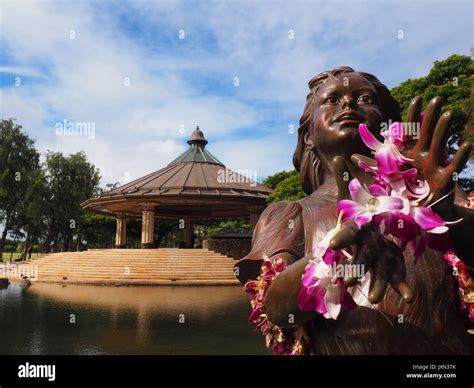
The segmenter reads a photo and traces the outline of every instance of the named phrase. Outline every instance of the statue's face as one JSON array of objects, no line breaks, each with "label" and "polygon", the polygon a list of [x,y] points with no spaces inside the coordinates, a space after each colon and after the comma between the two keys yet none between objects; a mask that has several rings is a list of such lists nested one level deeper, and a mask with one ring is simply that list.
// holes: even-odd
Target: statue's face
[{"label": "statue's face", "polygon": [[322,85],[315,96],[312,115],[312,131],[308,135],[307,144],[315,146],[318,153],[324,160],[324,155],[332,156],[343,150],[345,154],[360,153],[365,154],[369,151],[360,138],[358,130],[359,124],[364,123],[374,135],[379,136],[380,130],[380,124],[383,118],[377,93],[373,85],[357,72],[341,74],[334,79],[330,78]]}]

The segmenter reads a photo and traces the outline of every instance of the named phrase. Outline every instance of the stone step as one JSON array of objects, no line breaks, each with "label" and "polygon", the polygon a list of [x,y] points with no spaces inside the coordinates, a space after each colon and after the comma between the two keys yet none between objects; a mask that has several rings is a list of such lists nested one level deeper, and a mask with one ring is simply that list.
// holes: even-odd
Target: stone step
[{"label": "stone step", "polygon": [[[28,260],[26,264],[38,266],[38,281],[74,283],[141,284],[201,284],[205,285],[218,284],[239,284],[234,275],[233,268],[236,262],[234,259],[205,249],[193,250],[172,249],[130,250],[113,249],[81,252],[65,252],[46,255]],[[127,267],[129,272],[125,273]]]},{"label": "stone step", "polygon": [[119,277],[76,277],[71,276],[67,277],[59,276],[53,276],[46,278],[40,278],[36,281],[42,282],[57,281],[61,281],[69,283],[73,282],[77,282],[104,281],[117,282],[128,283],[132,283],[136,281],[171,281],[186,280],[191,281],[195,280],[200,281],[209,281],[213,280],[218,281],[224,281],[238,282],[235,278],[229,277],[186,277],[166,277],[158,278],[136,277],[129,278]]},{"label": "stone step", "polygon": [[176,256],[172,255],[166,256],[150,256],[132,255],[128,256],[116,255],[111,255],[109,256],[105,255],[103,256],[67,256],[47,257],[39,259],[28,260],[27,262],[39,262],[55,260],[74,260],[101,259],[131,259],[139,259],[164,260],[168,259],[191,260],[200,260],[204,259],[213,260],[234,260],[225,256],[212,255],[206,256]]},{"label": "stone step", "polygon": [[46,258],[31,260],[26,261],[29,262],[43,262],[48,261],[71,260],[95,260],[99,259],[106,260],[215,260],[232,261],[232,258],[228,258],[224,256],[205,256],[195,257],[173,256],[162,256],[164,257],[151,256],[88,256],[71,257],[67,256],[59,256],[52,258]]},{"label": "stone step", "polygon": [[69,284],[93,284],[98,285],[121,286],[125,285],[138,286],[161,286],[163,285],[170,286],[226,286],[231,285],[236,286],[240,286],[240,283],[235,279],[195,279],[191,280],[181,279],[177,280],[163,279],[133,279],[121,280],[99,279],[82,279],[64,280],[61,278],[53,278],[45,281],[47,282]]},{"label": "stone step", "polygon": [[[158,255],[192,255],[196,256],[203,255],[222,255],[214,251],[199,251],[187,250],[165,251],[162,252],[158,251],[150,251],[146,250],[144,251],[128,250],[126,251],[121,251],[99,252],[92,252],[88,251],[76,252],[60,252],[53,254],[48,254],[41,257],[51,257],[59,255],[115,255]],[[36,256],[32,256],[32,258],[36,258]]]},{"label": "stone step", "polygon": [[[92,264],[95,267],[131,267],[136,268],[161,267],[167,267],[190,268],[196,267],[217,268],[215,267],[224,268],[232,268],[235,263],[208,263],[204,262],[198,263],[171,263],[173,262],[165,263],[141,263],[131,262],[97,263],[91,262],[93,263],[79,263],[44,263],[36,266],[39,268],[47,266],[54,267],[91,267]],[[31,264],[28,266],[35,266],[35,264]]]},{"label": "stone step", "polygon": [[72,273],[63,273],[59,272],[57,273],[49,273],[45,274],[39,273],[38,275],[38,279],[53,277],[86,277],[95,278],[99,277],[110,278],[122,278],[126,279],[139,278],[173,278],[177,277],[184,278],[234,278],[233,274],[209,274],[205,273],[195,274],[171,273],[155,274],[151,275],[147,274],[135,274],[125,275],[122,273],[115,274],[109,273],[92,273],[88,274]]},{"label": "stone step", "polygon": [[86,261],[90,260],[101,261],[127,260],[132,261],[136,260],[147,261],[147,260],[152,261],[187,261],[191,262],[196,261],[219,261],[224,262],[228,261],[230,262],[234,261],[234,259],[219,257],[55,257],[54,259],[50,258],[41,259],[37,260],[28,260],[27,263],[40,263],[44,262],[65,261]]},{"label": "stone step", "polygon": [[174,268],[170,267],[162,268],[156,268],[158,267],[142,269],[141,268],[123,267],[107,267],[85,268],[87,267],[79,268],[69,268],[65,267],[57,268],[52,268],[47,267],[43,268],[39,268],[38,271],[40,273],[48,271],[49,272],[61,271],[76,272],[101,272],[105,271],[114,272],[118,272],[122,273],[127,270],[130,272],[146,272],[150,273],[171,272],[189,273],[210,272],[220,272],[227,273],[232,272],[232,268]]},{"label": "stone step", "polygon": [[39,263],[43,262],[64,261],[68,261],[75,260],[73,261],[102,260],[106,261],[123,260],[140,260],[144,261],[146,260],[165,261],[169,260],[180,261],[201,261],[205,260],[210,261],[233,261],[233,259],[218,257],[56,257],[53,259],[47,259],[47,258],[36,260],[28,260],[27,263]]},{"label": "stone step", "polygon": [[50,274],[79,274],[83,275],[108,274],[125,275],[128,273],[131,275],[140,275],[157,276],[173,274],[181,274],[198,275],[202,274],[217,275],[232,275],[234,272],[224,271],[190,271],[192,272],[184,271],[174,271],[170,270],[164,271],[134,271],[126,272],[122,270],[115,270],[117,271],[109,270],[96,271],[90,270],[75,271],[65,270],[43,270],[38,272],[39,275]]},{"label": "stone step", "polygon": [[53,253],[34,255],[31,257],[46,257],[61,254],[66,254],[64,255],[73,254],[132,254],[136,253],[137,254],[205,254],[209,253],[214,254],[220,254],[214,251],[203,249],[107,249],[103,250],[92,251],[94,250],[80,251],[58,252]]},{"label": "stone step", "polygon": [[101,264],[101,266],[97,263],[93,265],[82,264],[66,265],[51,264],[47,265],[36,266],[37,269],[40,270],[44,268],[50,268],[54,269],[63,268],[71,269],[104,268],[113,268],[120,269],[127,268],[139,270],[157,269],[158,270],[170,268],[172,269],[175,268],[178,270],[209,269],[221,269],[228,270],[234,268],[234,265],[229,265],[225,263],[220,265],[206,265],[205,263],[199,264],[180,265],[166,264],[156,264],[138,265],[130,263],[123,263],[123,265],[119,265],[115,264],[107,265]]}]

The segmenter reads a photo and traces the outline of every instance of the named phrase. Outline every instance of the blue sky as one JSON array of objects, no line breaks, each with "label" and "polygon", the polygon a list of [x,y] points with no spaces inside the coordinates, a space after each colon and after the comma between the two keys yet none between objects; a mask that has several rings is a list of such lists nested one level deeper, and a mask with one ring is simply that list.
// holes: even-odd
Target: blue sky
[{"label": "blue sky", "polygon": [[[296,142],[296,134],[288,131],[290,124],[296,128],[305,103],[308,80],[320,72],[342,64],[373,73],[391,88],[407,79],[425,75],[434,62],[453,54],[469,55],[473,42],[473,5],[472,1],[278,1],[102,1],[2,1],[0,32],[0,110],[2,118],[13,117],[35,141],[40,151],[52,150],[70,153],[83,150],[102,173],[102,184],[113,182],[124,183],[165,166],[187,147],[186,140],[198,124],[208,138],[210,151],[230,168],[238,170],[257,170],[259,179],[283,169],[292,169],[291,158]],[[54,125],[62,121],[95,123],[95,136],[58,136]],[[15,86],[15,77],[21,77],[21,86]],[[239,77],[239,86],[234,85],[234,77]],[[180,30],[184,31],[184,39],[180,39]]]}]

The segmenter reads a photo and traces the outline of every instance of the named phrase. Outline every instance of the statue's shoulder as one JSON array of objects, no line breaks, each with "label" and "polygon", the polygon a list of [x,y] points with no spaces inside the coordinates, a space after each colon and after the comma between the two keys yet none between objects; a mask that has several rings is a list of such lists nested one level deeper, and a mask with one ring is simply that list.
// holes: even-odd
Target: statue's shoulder
[{"label": "statue's shoulder", "polygon": [[310,208],[321,207],[325,207],[329,205],[337,202],[337,195],[333,195],[322,191],[317,190],[312,194],[297,201],[301,209]]},{"label": "statue's shoulder", "polygon": [[260,222],[274,222],[278,220],[288,219],[292,218],[296,218],[301,213],[302,209],[301,205],[299,201],[294,201],[284,200],[272,204],[267,207],[263,212],[260,217]]},{"label": "statue's shoulder", "polygon": [[266,219],[273,222],[277,219],[290,218],[295,218],[303,212],[320,210],[325,209],[332,204],[337,203],[337,198],[334,196],[326,195],[322,193],[315,192],[315,193],[296,201],[285,200],[274,203],[268,206],[262,214],[261,218]]}]

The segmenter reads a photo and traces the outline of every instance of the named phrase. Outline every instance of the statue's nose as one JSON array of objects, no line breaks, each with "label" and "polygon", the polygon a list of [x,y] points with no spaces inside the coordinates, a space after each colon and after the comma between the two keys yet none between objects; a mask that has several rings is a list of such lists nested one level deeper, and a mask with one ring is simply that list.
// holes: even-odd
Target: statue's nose
[{"label": "statue's nose", "polygon": [[354,99],[350,97],[347,97],[342,99],[342,109],[345,110],[350,108],[354,106]]}]

